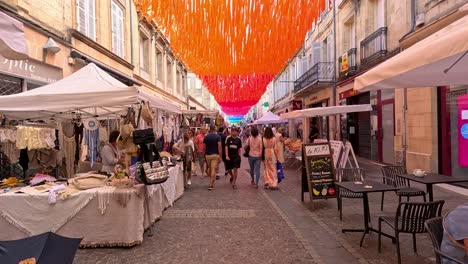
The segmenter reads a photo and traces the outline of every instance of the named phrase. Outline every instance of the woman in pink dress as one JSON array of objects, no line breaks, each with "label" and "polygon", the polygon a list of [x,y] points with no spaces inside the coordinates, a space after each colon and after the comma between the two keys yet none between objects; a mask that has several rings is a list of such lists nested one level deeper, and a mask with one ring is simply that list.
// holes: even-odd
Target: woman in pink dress
[{"label": "woman in pink dress", "polygon": [[274,190],[278,189],[277,166],[276,168],[278,151],[277,148],[277,140],[271,128],[267,127],[265,130],[263,137],[263,145],[265,149],[264,170],[264,175],[265,187]]}]

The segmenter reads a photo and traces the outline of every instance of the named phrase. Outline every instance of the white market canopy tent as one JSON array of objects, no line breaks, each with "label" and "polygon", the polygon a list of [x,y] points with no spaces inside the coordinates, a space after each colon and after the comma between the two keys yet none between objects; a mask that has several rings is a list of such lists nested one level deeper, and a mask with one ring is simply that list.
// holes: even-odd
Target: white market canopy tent
[{"label": "white market canopy tent", "polygon": [[70,75],[54,83],[43,86],[36,89],[17,94],[4,96],[0,96],[0,113],[11,119],[41,119],[51,117],[59,118],[64,115],[70,114],[73,112],[80,113],[84,116],[88,116],[99,115],[99,117],[125,113],[127,107],[138,102],[136,88],[127,86],[111,76],[94,64],[90,63],[81,69]]},{"label": "white market canopy tent", "polygon": [[[427,87],[451,85],[461,85],[468,84],[468,14],[442,29],[375,67],[355,79],[354,90],[365,91],[396,88],[421,87]],[[468,4],[459,9],[464,13],[468,8]]]},{"label": "white market canopy tent", "polygon": [[181,112],[180,106],[174,104],[168,101],[158,97],[156,95],[152,95],[148,92],[145,91],[141,89],[138,89],[138,98],[143,101],[149,102],[151,108],[155,108],[169,112],[175,113],[176,114],[180,114]]},{"label": "white market canopy tent", "polygon": [[213,110],[181,110],[182,114],[187,115],[193,115],[202,114],[204,116],[212,117],[216,117],[219,113],[219,111]]},{"label": "white market canopy tent", "polygon": [[361,105],[347,105],[337,106],[323,107],[311,108],[293,111],[288,113],[281,114],[281,119],[290,119],[303,118],[320,116],[324,116],[340,114],[356,112],[361,112],[372,111],[372,106],[369,104],[365,104]]},{"label": "white market canopy tent", "polygon": [[279,116],[275,114],[270,111],[269,111],[266,113],[260,118],[255,121],[254,124],[265,124],[280,123],[287,122],[287,120],[281,120],[280,116]]}]

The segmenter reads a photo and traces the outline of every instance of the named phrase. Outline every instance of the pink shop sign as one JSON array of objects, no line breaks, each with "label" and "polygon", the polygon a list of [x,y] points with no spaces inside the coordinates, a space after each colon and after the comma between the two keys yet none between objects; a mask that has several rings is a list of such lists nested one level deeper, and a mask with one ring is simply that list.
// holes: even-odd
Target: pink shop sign
[{"label": "pink shop sign", "polygon": [[458,159],[459,165],[464,167],[468,167],[468,95],[458,97],[458,134],[457,132],[458,138]]}]

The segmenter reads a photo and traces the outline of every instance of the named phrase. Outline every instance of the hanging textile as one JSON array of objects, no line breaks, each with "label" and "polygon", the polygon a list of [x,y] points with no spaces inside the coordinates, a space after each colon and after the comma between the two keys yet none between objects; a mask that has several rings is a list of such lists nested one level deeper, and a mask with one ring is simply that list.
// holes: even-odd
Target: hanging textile
[{"label": "hanging textile", "polygon": [[149,23],[155,22],[157,26],[169,41],[176,54],[193,72],[197,74],[207,88],[213,95],[227,115],[244,115],[260,98],[273,78],[283,69],[288,60],[301,48],[305,35],[326,8],[331,6],[331,0],[303,0],[299,1],[283,0],[222,0],[218,1],[206,0],[134,0],[138,10]]},{"label": "hanging textile", "polygon": [[90,130],[84,129],[84,143],[87,147],[87,160],[89,160],[91,164],[92,167],[97,160],[99,152],[99,148],[100,144],[99,139],[99,129],[94,130]]}]

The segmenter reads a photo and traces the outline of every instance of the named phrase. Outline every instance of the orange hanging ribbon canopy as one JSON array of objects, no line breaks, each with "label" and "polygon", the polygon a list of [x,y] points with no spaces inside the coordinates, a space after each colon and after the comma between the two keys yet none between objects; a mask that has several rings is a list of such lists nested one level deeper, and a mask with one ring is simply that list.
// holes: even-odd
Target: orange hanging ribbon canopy
[{"label": "orange hanging ribbon canopy", "polygon": [[197,74],[207,88],[211,92],[226,114],[231,115],[244,115],[255,104],[265,92],[267,86],[273,79],[276,74],[282,70],[290,57],[301,47],[305,35],[324,9],[327,0],[175,0],[134,0],[138,10],[149,22],[154,21],[168,40],[175,53],[193,72]]}]

